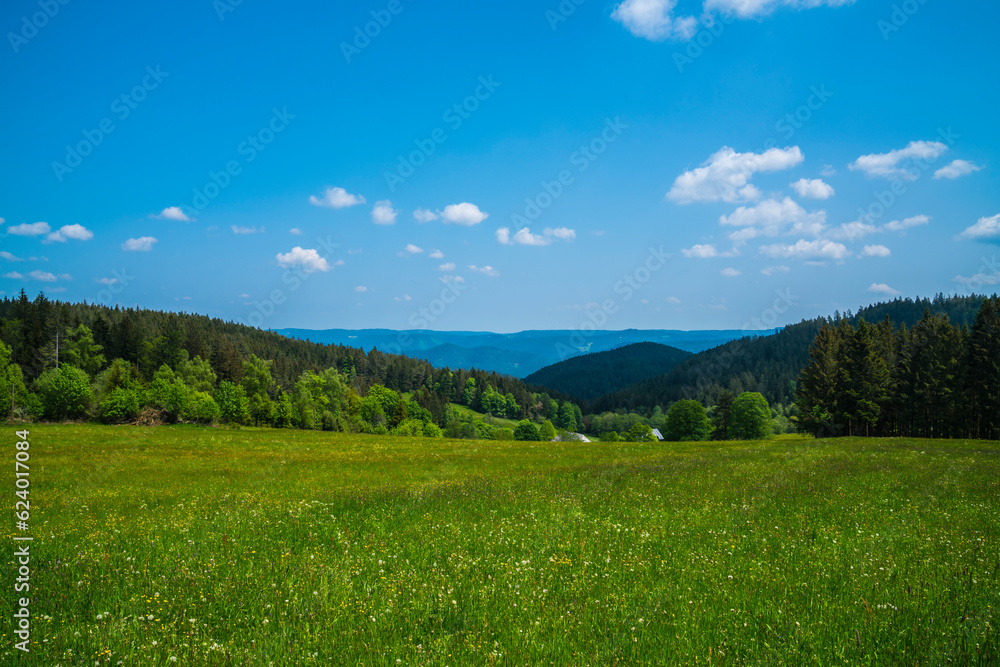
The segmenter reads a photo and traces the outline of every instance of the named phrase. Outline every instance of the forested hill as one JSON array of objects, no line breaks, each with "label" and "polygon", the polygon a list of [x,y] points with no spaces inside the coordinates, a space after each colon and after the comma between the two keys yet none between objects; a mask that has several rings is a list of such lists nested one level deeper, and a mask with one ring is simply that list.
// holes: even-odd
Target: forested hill
[{"label": "forested hill", "polygon": [[207,359],[220,381],[241,382],[245,361],[253,355],[273,362],[270,371],[277,386],[289,391],[305,371],[319,371],[329,368],[338,369],[361,393],[376,383],[402,393],[429,387],[451,401],[461,397],[469,378],[474,378],[478,387],[492,386],[500,394],[512,393],[519,406],[530,406],[535,400],[524,383],[509,376],[480,371],[451,371],[434,367],[426,361],[373,350],[369,352],[341,345],[325,345],[289,338],[276,333],[204,316],[53,301],[42,294],[30,301],[23,291],[18,297],[0,299],[0,338],[12,351],[11,360],[20,366],[28,384],[53,364],[56,353],[57,332],[65,348],[70,331],[82,324],[92,332],[94,343],[103,347],[102,356],[108,362],[119,358],[134,364],[143,378],[149,380],[163,364],[174,368],[182,357]]},{"label": "forested hill", "polygon": [[926,309],[935,314],[947,315],[952,323],[961,326],[972,325],[985,297],[976,295],[946,297],[940,294],[932,299],[898,298],[892,301],[861,308],[857,313],[834,313],[832,317],[807,320],[787,327],[774,335],[740,339],[695,355],[679,364],[670,372],[592,400],[584,407],[584,411],[593,413],[624,408],[629,410],[667,405],[680,399],[695,399],[707,404],[714,403],[719,391],[725,388],[737,394],[745,391],[759,391],[772,403],[790,404],[793,400],[796,380],[809,361],[809,348],[819,330],[824,324],[843,318],[854,324],[862,317],[869,322],[876,322],[889,317],[895,325],[911,327],[921,319]]},{"label": "forested hill", "polygon": [[657,343],[643,342],[624,346],[615,350],[593,353],[569,359],[546,367],[526,377],[525,382],[547,388],[581,399],[593,399],[617,391],[646,379],[667,373],[683,361],[693,355],[689,352]]}]

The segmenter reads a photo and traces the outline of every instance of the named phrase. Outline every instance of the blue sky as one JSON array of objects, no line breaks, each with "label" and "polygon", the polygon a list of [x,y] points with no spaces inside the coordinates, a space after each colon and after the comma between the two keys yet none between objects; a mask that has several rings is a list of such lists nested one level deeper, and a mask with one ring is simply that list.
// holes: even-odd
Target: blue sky
[{"label": "blue sky", "polygon": [[115,304],[196,312],[270,328],[417,328],[508,331],[578,327],[696,329],[773,326],[901,295],[997,290],[1000,196],[996,29],[1000,6],[978,2],[846,0],[658,0],[477,3],[392,1],[287,4],[201,0],[161,3],[14,2],[0,10],[3,105],[0,127],[0,291]]}]

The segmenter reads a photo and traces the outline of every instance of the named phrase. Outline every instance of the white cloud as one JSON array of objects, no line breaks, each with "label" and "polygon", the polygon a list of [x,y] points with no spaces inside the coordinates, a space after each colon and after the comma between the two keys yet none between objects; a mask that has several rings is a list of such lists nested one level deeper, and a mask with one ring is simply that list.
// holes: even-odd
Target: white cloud
[{"label": "white cloud", "polygon": [[850,241],[855,241],[879,231],[878,227],[857,220],[849,223],[845,223],[831,230],[828,235],[831,239]]},{"label": "white cloud", "polygon": [[396,221],[398,211],[392,208],[391,201],[387,200],[377,201],[371,213],[371,217],[374,223],[380,225],[393,225]]},{"label": "white cloud", "polygon": [[24,259],[17,257],[11,253],[7,251],[0,251],[0,258],[4,259],[8,261],[21,262],[25,261]]},{"label": "white cloud", "polygon": [[132,238],[125,241],[121,246],[123,251],[144,252],[149,252],[155,244],[159,241],[155,238],[146,236],[148,237]]},{"label": "white cloud", "polygon": [[736,153],[732,148],[724,146],[700,166],[677,177],[667,197],[680,204],[721,201],[733,203],[754,201],[760,198],[760,191],[749,182],[755,173],[784,170],[800,164],[805,158],[797,145],[783,149],[773,148],[760,154],[750,153]]},{"label": "white cloud", "polygon": [[279,265],[283,268],[294,268],[299,269],[305,273],[322,272],[328,272],[331,268],[326,259],[320,256],[316,249],[306,249],[296,246],[290,252],[276,255],[276,259]]},{"label": "white cloud", "polygon": [[8,228],[8,234],[22,236],[38,236],[47,234],[52,230],[47,222],[37,222],[35,223],[26,223]]},{"label": "white cloud", "polygon": [[26,275],[16,272],[10,272],[3,275],[4,278],[22,280],[34,280],[44,282],[55,282],[59,279],[71,280],[73,278],[68,274],[61,274],[58,276],[52,273],[35,270]]},{"label": "white cloud", "polygon": [[432,211],[419,208],[414,211],[413,216],[418,222],[424,223],[434,221],[440,217],[439,213]]},{"label": "white cloud", "polygon": [[788,225],[792,225],[791,233],[818,235],[825,228],[826,212],[822,210],[810,213],[789,197],[785,197],[782,201],[768,199],[755,206],[749,207],[740,207],[728,216],[720,216],[720,224],[725,225],[757,229],[756,233],[746,232],[729,236],[733,241],[740,242],[760,235],[775,236],[784,231]]},{"label": "white cloud", "polygon": [[516,244],[534,246],[543,246],[551,243],[550,239],[537,235],[531,233],[529,228],[526,227],[519,230],[513,237],[512,241]]},{"label": "white cloud", "polygon": [[413,244],[408,244],[405,248],[405,252],[412,254],[420,254],[424,252],[423,249]]},{"label": "white cloud", "polygon": [[890,249],[883,245],[865,245],[861,255],[867,257],[881,257],[879,258],[889,257],[891,253]]},{"label": "white cloud", "polygon": [[443,259],[444,257],[444,253],[437,249],[436,249],[428,255],[430,256],[428,257],[435,259]]},{"label": "white cloud", "polygon": [[981,170],[983,167],[967,160],[956,159],[949,164],[935,171],[933,178],[938,179],[948,179],[953,180],[961,177]]},{"label": "white cloud", "polygon": [[195,221],[195,219],[188,217],[179,206],[171,206],[162,210],[159,214],[151,215],[151,218],[161,219],[184,222],[188,222]]},{"label": "white cloud", "polygon": [[478,267],[474,265],[469,265],[469,270],[476,272],[492,277],[499,277],[501,274],[491,266]]},{"label": "white cloud", "polygon": [[904,166],[908,160],[934,160],[947,151],[948,147],[943,142],[911,141],[905,148],[892,150],[888,153],[863,155],[849,165],[849,169],[864,172],[868,178],[879,177],[889,179],[916,180],[920,174],[907,170]]},{"label": "white cloud", "polygon": [[573,240],[576,238],[576,234],[575,230],[564,227],[557,228],[546,228],[543,232],[544,235],[564,240]]},{"label": "white cloud", "polygon": [[835,168],[831,165],[825,164],[823,168],[820,172],[821,176],[829,178],[833,176],[837,173]]},{"label": "white cloud", "polygon": [[820,179],[809,179],[803,178],[791,184],[791,186],[800,197],[824,200],[829,198],[835,194],[834,188]]},{"label": "white cloud", "polygon": [[477,205],[466,202],[446,206],[441,216],[446,224],[456,224],[466,226],[473,226],[482,222],[487,219],[489,214],[480,210]]},{"label": "white cloud", "polygon": [[626,27],[633,35],[655,41],[667,39],[690,39],[697,30],[697,19],[691,16],[677,17],[672,16],[678,0],[626,0],[613,9],[611,17]]},{"label": "white cloud", "polygon": [[499,243],[505,245],[514,245],[543,246],[551,244],[551,238],[547,238],[543,236],[532,234],[526,226],[511,236],[509,228],[501,228],[496,231],[496,237]]},{"label": "white cloud", "polygon": [[450,262],[439,265],[439,270],[448,272],[449,271],[453,271],[456,267],[455,263]]},{"label": "white cloud", "polygon": [[247,227],[232,225],[231,228],[232,232],[237,235],[244,235],[255,234],[259,232],[263,232],[263,228],[259,230],[255,227]]},{"label": "white cloud", "polygon": [[295,235],[302,235],[303,233],[301,229],[297,228],[291,228],[289,231],[290,234]]},{"label": "white cloud", "polygon": [[984,239],[1000,239],[1000,213],[991,217],[983,217],[978,220],[977,223],[969,227],[960,234],[958,238],[979,240]]},{"label": "white cloud", "polygon": [[720,275],[727,277],[737,277],[743,274],[740,271],[732,267],[728,267],[720,271]]},{"label": "white cloud", "polygon": [[931,217],[924,215],[920,215],[900,220],[890,221],[883,226],[883,230],[894,232],[902,232],[912,227],[929,224]]},{"label": "white cloud", "polygon": [[992,274],[979,273],[970,277],[966,277],[959,275],[955,276],[954,280],[963,284],[972,289],[977,289],[985,285],[995,285],[1000,284],[1000,272],[996,272]]},{"label": "white cloud", "polygon": [[772,276],[781,273],[785,273],[790,271],[790,267],[783,265],[772,266],[766,267],[761,270],[761,274],[768,276]]},{"label": "white cloud", "polygon": [[842,244],[827,240],[821,240],[807,241],[803,239],[791,245],[783,244],[776,244],[760,247],[761,252],[768,256],[776,258],[781,257],[786,258],[809,259],[841,260],[850,254],[846,247]]},{"label": "white cloud", "polygon": [[96,283],[104,285],[111,285],[116,284],[120,281],[116,278],[109,278],[105,277],[105,278],[96,279]]},{"label": "white cloud", "polygon": [[450,275],[440,276],[439,280],[444,283],[455,283],[460,284],[466,282],[464,277],[460,276]]},{"label": "white cloud", "polygon": [[676,297],[674,297],[670,296],[672,297],[667,297],[666,300],[669,303],[675,304],[679,304],[682,302]]},{"label": "white cloud", "polygon": [[354,287],[354,291],[361,293],[367,292],[369,291],[367,287],[362,285],[361,285]]},{"label": "white cloud", "polygon": [[898,295],[902,292],[892,288],[888,285],[883,283],[873,283],[869,286],[868,291],[877,294],[887,296],[893,296]]},{"label": "white cloud", "polygon": [[362,196],[348,193],[344,188],[338,187],[331,187],[326,189],[321,198],[314,195],[309,196],[309,202],[316,206],[328,207],[337,209],[344,208],[366,203],[366,199]]},{"label": "white cloud", "polygon": [[63,243],[70,239],[85,241],[92,239],[94,235],[93,232],[78,224],[66,225],[55,231],[51,232],[42,243],[50,243],[54,242]]},{"label": "white cloud", "polygon": [[716,11],[724,13],[732,13],[741,18],[751,18],[760,17],[768,14],[778,7],[789,7],[795,9],[806,9],[826,6],[831,7],[838,7],[853,4],[854,0],[706,0],[704,6],[705,12]]},{"label": "white cloud", "polygon": [[719,253],[713,244],[701,245],[696,244],[691,249],[682,249],[682,253],[685,257],[692,258],[700,258],[700,259],[717,257]]}]

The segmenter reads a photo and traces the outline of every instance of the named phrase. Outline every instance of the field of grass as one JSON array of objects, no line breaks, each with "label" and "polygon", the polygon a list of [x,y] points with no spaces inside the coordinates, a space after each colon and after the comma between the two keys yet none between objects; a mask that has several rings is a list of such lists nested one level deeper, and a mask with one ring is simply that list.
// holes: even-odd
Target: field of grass
[{"label": "field of grass", "polygon": [[[450,403],[451,407],[455,413],[461,417],[466,418],[471,417],[478,420],[485,421],[487,414],[477,412],[466,406],[455,403]],[[499,427],[512,429],[516,428],[518,424],[518,420],[513,420],[494,416],[491,423]]]},{"label": "field of grass", "polygon": [[[842,439],[823,441],[788,438],[761,443],[609,444],[452,441],[251,429],[66,426],[31,427],[32,645],[27,657],[12,648],[14,517],[6,519],[0,665],[71,665],[881,665],[998,664],[1000,653],[996,611],[1000,603],[1000,447],[997,443]],[[7,503],[14,505],[14,427],[7,427]]]}]

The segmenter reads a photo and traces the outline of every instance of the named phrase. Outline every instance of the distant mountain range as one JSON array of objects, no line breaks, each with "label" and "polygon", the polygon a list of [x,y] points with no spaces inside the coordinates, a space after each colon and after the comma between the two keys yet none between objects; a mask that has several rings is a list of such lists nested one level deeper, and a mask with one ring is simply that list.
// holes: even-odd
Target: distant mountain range
[{"label": "distant mountain range", "polygon": [[349,330],[343,329],[315,330],[289,328],[277,330],[279,334],[316,343],[332,344],[401,354],[425,360],[437,367],[487,370],[523,378],[545,367],[580,355],[606,351],[641,342],[658,343],[692,353],[697,353],[746,336],[770,335],[776,331],[707,330],[697,331],[651,330],[599,331],[585,332],[565,330],[531,331],[509,334],[482,332],[446,332],[422,330],[399,331],[384,329]]}]

